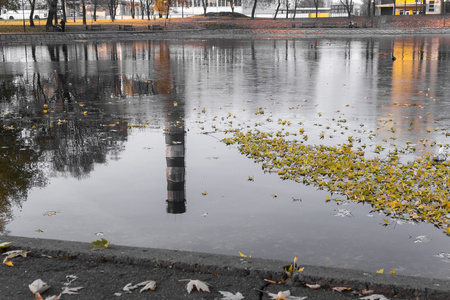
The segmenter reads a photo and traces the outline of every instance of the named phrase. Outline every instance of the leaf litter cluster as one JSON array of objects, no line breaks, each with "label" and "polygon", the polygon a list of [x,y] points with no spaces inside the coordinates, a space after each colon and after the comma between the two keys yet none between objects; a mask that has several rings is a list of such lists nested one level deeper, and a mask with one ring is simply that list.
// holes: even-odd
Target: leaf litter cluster
[{"label": "leaf litter cluster", "polygon": [[[339,110],[332,117],[309,126],[305,125],[302,121],[285,119],[274,120],[273,114],[263,107],[259,107],[254,113],[255,119],[244,120],[231,113],[222,117],[214,116],[211,127],[217,132],[232,134],[231,138],[226,136],[221,140],[228,145],[236,145],[241,153],[261,165],[263,171],[278,174],[283,180],[291,180],[308,185],[313,185],[334,195],[341,195],[351,201],[371,204],[374,211],[381,212],[395,219],[416,222],[420,221],[430,223],[443,230],[446,234],[450,236],[450,197],[448,188],[450,181],[448,174],[449,164],[445,150],[450,148],[449,144],[439,144],[431,138],[421,138],[416,145],[407,140],[404,147],[397,145],[395,133],[399,131],[405,131],[404,126],[400,128],[390,114],[385,118],[380,119],[375,131],[367,129],[365,124],[359,124],[359,129],[353,129],[354,135],[348,135],[352,129],[344,114]],[[316,135],[318,131],[310,127],[325,128],[315,140],[336,140],[327,144],[308,144],[308,128]],[[411,159],[410,155],[415,153],[418,148],[425,150],[439,145],[436,154],[426,153]],[[427,134],[438,133],[444,139],[450,136],[446,128],[427,130]],[[384,138],[382,140],[386,145],[377,144],[372,140],[389,135],[391,142]],[[406,109],[414,105],[393,103],[395,108]],[[411,121],[406,131],[411,131],[415,123]],[[320,111],[318,117],[311,122],[325,118]],[[302,105],[288,107],[300,110]],[[249,181],[253,181],[253,176],[249,176]],[[202,124],[208,121],[197,120]],[[348,110],[350,105],[344,105]]]}]

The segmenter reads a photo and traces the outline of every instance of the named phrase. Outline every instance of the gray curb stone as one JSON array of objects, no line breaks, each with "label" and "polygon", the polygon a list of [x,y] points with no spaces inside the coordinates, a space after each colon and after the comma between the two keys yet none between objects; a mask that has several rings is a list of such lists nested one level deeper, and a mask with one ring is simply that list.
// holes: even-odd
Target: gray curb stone
[{"label": "gray curb stone", "polygon": [[[248,276],[277,281],[283,276],[283,267],[289,266],[292,262],[255,258],[246,258],[214,254],[172,250],[111,245],[103,251],[91,251],[92,247],[89,243],[57,240],[29,238],[13,236],[1,236],[1,242],[11,242],[14,249],[21,249],[40,254],[66,258],[74,258],[82,260],[90,260],[105,263],[115,263],[165,268],[203,273],[218,274],[240,277]],[[301,285],[305,283],[313,283],[320,284],[322,288],[330,288],[338,286],[349,287],[355,290],[370,289],[376,293],[400,299],[450,299],[450,281],[446,280],[427,278],[405,276],[394,274],[383,274],[371,273],[354,270],[313,266],[305,266],[304,271],[295,275],[293,285]]]}]

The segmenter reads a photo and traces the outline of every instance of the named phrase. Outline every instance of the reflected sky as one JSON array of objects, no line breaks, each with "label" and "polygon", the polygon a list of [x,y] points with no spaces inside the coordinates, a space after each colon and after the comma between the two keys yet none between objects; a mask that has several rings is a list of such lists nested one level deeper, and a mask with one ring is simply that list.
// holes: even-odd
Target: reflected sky
[{"label": "reflected sky", "polygon": [[[115,43],[79,43],[68,45],[2,46],[0,52],[1,165],[3,170],[19,170],[15,177],[8,171],[1,172],[1,230],[14,235],[92,242],[100,232],[114,244],[188,250],[236,255],[240,252],[257,257],[291,260],[297,254],[301,263],[372,271],[394,269],[399,274],[450,278],[450,239],[430,224],[406,224],[371,211],[370,204],[326,201],[329,192],[291,181],[283,181],[276,174],[264,173],[260,165],[239,154],[236,148],[221,142],[226,128],[257,129],[270,132],[287,131],[306,144],[338,145],[352,138],[356,147],[364,147],[366,156],[385,158],[390,150],[402,148],[405,161],[435,151],[437,144],[448,144],[448,58],[450,39],[441,37],[380,38],[358,39],[324,39],[248,41],[242,40],[216,40],[154,41]],[[373,152],[379,144],[384,150],[379,153]],[[386,217],[391,225],[382,226]]]}]

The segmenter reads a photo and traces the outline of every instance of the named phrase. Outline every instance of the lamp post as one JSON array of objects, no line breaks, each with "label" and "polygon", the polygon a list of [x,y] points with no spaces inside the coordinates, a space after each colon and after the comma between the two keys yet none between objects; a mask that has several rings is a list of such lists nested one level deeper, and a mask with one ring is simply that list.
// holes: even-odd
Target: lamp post
[{"label": "lamp post", "polygon": [[168,15],[166,11],[167,9],[167,1],[164,1],[164,11],[166,14],[165,23],[165,27],[166,29],[166,25],[167,17]]}]

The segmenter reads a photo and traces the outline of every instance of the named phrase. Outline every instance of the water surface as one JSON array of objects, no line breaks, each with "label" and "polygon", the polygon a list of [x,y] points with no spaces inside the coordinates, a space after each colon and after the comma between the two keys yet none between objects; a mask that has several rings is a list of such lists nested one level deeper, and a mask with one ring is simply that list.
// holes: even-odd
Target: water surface
[{"label": "water surface", "polygon": [[[367,157],[385,158],[389,150],[409,147],[403,156],[405,161],[435,151],[438,144],[448,144],[449,51],[450,39],[441,37],[381,38],[280,40],[273,41],[217,40],[156,41],[113,43],[79,43],[67,45],[7,46],[0,47],[0,111],[1,195],[2,232],[15,235],[91,242],[103,236],[114,244],[198,251],[236,255],[240,252],[257,257],[291,260],[297,254],[301,263],[373,271],[394,269],[397,274],[450,278],[450,240],[441,229],[425,223],[406,223],[371,211],[370,205],[343,201],[326,202],[329,192],[291,181],[282,181],[277,174],[264,173],[260,165],[240,154],[235,146],[228,146],[220,140],[227,136],[223,131],[230,128],[257,129],[269,132],[288,131],[297,134],[301,128],[308,139],[303,143],[312,144],[338,145],[353,137],[355,147],[365,146]],[[385,149],[379,154],[372,152],[378,144]],[[390,226],[383,226],[384,219],[389,221]]]}]

